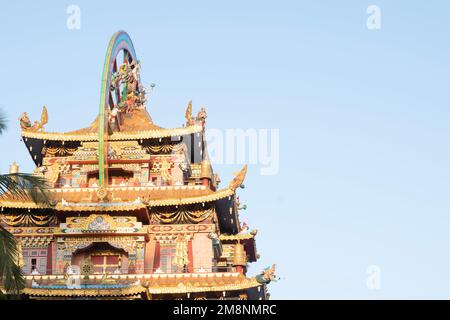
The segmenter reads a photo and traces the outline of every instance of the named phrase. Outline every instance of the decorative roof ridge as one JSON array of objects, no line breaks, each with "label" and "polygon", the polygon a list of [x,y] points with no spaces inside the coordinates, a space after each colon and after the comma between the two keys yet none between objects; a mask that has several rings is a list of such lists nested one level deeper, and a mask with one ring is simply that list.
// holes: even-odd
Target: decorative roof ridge
[{"label": "decorative roof ridge", "polygon": [[3,211],[3,208],[13,208],[24,209],[43,209],[50,208],[50,206],[49,205],[41,204],[37,204],[33,202],[29,201],[25,201],[17,199],[18,200],[12,201],[9,200],[7,201],[0,200],[0,203],[1,211]]},{"label": "decorative roof ridge", "polygon": [[101,206],[81,205],[77,206],[73,205],[67,205],[57,204],[53,209],[60,211],[107,211],[105,212],[112,211],[137,210],[146,208],[147,207],[143,204],[138,204],[131,202],[129,204],[125,204],[105,206]]},{"label": "decorative roof ridge", "polygon": [[230,188],[225,188],[210,194],[209,195],[167,199],[153,200],[143,200],[142,203],[130,202],[126,205],[116,206],[89,206],[85,205],[81,206],[73,206],[69,204],[64,204],[58,203],[57,205],[53,206],[37,204],[30,201],[29,202],[19,201],[15,202],[11,201],[0,201],[0,207],[5,208],[41,209],[50,208],[60,211],[79,211],[86,210],[95,211],[100,210],[104,211],[131,210],[145,208],[146,206],[153,207],[175,205],[182,205],[206,202],[212,202],[232,195],[236,192]]},{"label": "decorative roof ridge", "polygon": [[127,206],[131,206],[142,205],[142,202],[140,198],[135,199],[137,200],[131,201],[124,201],[116,202],[118,201],[100,202],[68,202],[63,199],[59,205],[67,207],[92,207],[101,208],[108,207]]},{"label": "decorative roof ridge", "polygon": [[186,285],[180,281],[180,284],[176,286],[170,286],[162,287],[164,286],[156,287],[149,287],[147,291],[151,294],[168,294],[185,293],[208,292],[228,291],[235,290],[241,290],[261,286],[261,282],[260,284],[255,277],[250,278],[245,278],[237,283],[209,286],[195,286],[191,284]]},{"label": "decorative roof ridge", "polygon": [[38,288],[40,287],[32,288],[26,288],[22,290],[23,294],[34,296],[115,296],[134,295],[146,292],[148,289],[141,285],[138,285],[127,288],[113,288],[97,289],[99,288],[91,289],[60,289]]},{"label": "decorative roof ridge", "polygon": [[[111,185],[107,187],[107,191],[130,191],[161,190],[163,191],[168,190],[205,190],[207,186],[199,185],[190,185],[158,186],[117,186]],[[50,188],[48,192],[55,193],[72,193],[92,191],[98,190],[98,187],[71,188],[60,187],[62,188]]]},{"label": "decorative roof ridge", "polygon": [[247,233],[242,233],[244,234],[229,235],[223,234],[219,235],[219,239],[222,240],[242,240],[251,239],[255,237],[255,234]]},{"label": "decorative roof ridge", "polygon": [[53,206],[50,205],[38,204],[30,201],[26,202],[17,200],[19,201],[0,201],[0,212],[3,211],[3,208],[32,209],[52,209],[58,211],[113,211],[132,210],[136,210],[146,208],[144,204],[140,203],[136,203],[135,201],[127,203],[112,203],[112,205],[106,206],[97,205],[97,206],[82,204],[84,205],[74,205],[71,203],[67,203],[65,204],[59,203]]},{"label": "decorative roof ridge", "polygon": [[151,294],[166,294],[185,293],[208,292],[212,292],[236,290],[241,290],[261,286],[262,284],[254,277],[250,278],[244,277],[243,279],[236,283],[208,286],[198,286],[188,283],[187,285],[181,282],[176,286],[155,286],[147,287],[144,285],[139,285],[128,288],[119,288],[113,289],[109,288],[101,289],[52,289],[35,287],[37,288],[27,288],[22,290],[23,294],[34,296],[115,296],[134,295],[146,292],[146,291]]},{"label": "decorative roof ridge", "polygon": [[[128,279],[145,280],[163,278],[196,278],[194,279],[203,278],[229,278],[233,277],[238,278],[245,278],[242,273],[235,271],[230,272],[204,272],[182,273],[156,273],[134,274],[111,274],[107,276],[112,279],[121,279],[125,278]],[[64,279],[65,275],[58,274],[60,275],[26,275],[23,277],[27,280],[39,279],[50,280],[57,280]],[[87,279],[99,279],[103,276],[92,274],[87,276]]]},{"label": "decorative roof ridge", "polygon": [[33,202],[20,200],[12,201],[14,199],[5,199],[5,201],[0,198],[0,206],[2,211],[4,207],[11,208],[40,209],[51,208],[62,211],[66,211],[95,210],[115,211],[119,210],[126,209],[134,210],[144,208],[147,206],[150,207],[193,204],[198,203],[211,202],[234,195],[238,187],[242,186],[247,170],[247,165],[244,165],[242,169],[236,174],[234,179],[230,183],[228,187],[203,196],[198,196],[152,200],[148,197],[142,199],[142,203],[134,201],[130,202],[124,202],[117,206],[83,205],[72,205],[72,203],[59,203],[53,206],[42,204],[37,204]]},{"label": "decorative roof ridge", "polygon": [[242,184],[245,178],[247,171],[247,165],[245,164],[240,171],[236,173],[234,179],[230,182],[229,187],[229,189],[235,190],[239,187],[243,185]]},{"label": "decorative roof ridge", "polygon": [[[130,140],[139,139],[162,138],[166,137],[187,135],[188,134],[201,132],[204,128],[200,125],[191,125],[193,126],[165,129],[159,129],[142,131],[132,132],[115,132],[107,138],[112,141],[117,140]],[[85,133],[81,134],[73,133],[47,132],[42,132],[22,130],[21,135],[24,138],[30,138],[43,140],[62,141],[98,141],[98,133]]]},{"label": "decorative roof ridge", "polygon": [[150,207],[162,206],[175,205],[179,205],[192,204],[206,202],[212,202],[233,195],[235,191],[229,187],[217,191],[208,195],[180,198],[154,200],[142,201]]}]

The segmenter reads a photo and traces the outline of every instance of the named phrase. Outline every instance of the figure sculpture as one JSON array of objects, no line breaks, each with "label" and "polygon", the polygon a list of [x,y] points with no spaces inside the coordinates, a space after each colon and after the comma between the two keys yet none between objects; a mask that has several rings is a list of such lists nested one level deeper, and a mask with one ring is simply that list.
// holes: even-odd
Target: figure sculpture
[{"label": "figure sculpture", "polygon": [[276,279],[276,273],[275,275],[276,270],[276,266],[274,263],[272,266],[265,269],[257,276],[256,275],[256,279],[259,283],[263,284],[267,284]]},{"label": "figure sculpture", "polygon": [[23,112],[21,116],[18,119],[20,123],[20,126],[22,130],[35,131],[43,131],[44,129],[45,124],[47,124],[48,120],[48,116],[47,109],[44,105],[41,115],[41,121],[35,121],[33,125],[32,125],[27,113],[28,112]]}]

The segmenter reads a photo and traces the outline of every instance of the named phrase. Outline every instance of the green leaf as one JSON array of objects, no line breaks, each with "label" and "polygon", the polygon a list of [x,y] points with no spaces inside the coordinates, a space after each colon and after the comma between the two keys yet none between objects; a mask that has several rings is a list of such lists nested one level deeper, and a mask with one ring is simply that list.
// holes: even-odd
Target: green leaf
[{"label": "green leaf", "polygon": [[0,175],[0,195],[8,196],[9,195],[17,199],[25,201],[32,201],[39,204],[49,204],[48,189],[49,187],[45,178],[31,174],[15,173],[17,174],[8,174]]},{"label": "green leaf", "polygon": [[8,293],[12,293],[19,294],[20,290],[25,287],[25,282],[21,268],[17,264],[18,252],[15,239],[13,235],[2,226],[0,224],[0,280],[3,284],[3,286]]}]

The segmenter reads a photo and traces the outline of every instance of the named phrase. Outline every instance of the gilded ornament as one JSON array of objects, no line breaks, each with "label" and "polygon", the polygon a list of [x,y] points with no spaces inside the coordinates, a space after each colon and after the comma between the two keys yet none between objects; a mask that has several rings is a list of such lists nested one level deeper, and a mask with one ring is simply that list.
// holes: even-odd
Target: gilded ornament
[{"label": "gilded ornament", "polygon": [[237,173],[236,174],[233,180],[230,182],[229,187],[230,189],[235,190],[241,186],[245,178],[247,171],[247,165],[244,165],[242,169]]}]

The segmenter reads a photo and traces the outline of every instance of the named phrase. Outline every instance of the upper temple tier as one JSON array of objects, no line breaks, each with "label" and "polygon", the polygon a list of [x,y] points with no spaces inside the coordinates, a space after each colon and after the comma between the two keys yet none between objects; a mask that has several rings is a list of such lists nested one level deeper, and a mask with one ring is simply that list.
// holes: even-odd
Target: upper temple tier
[{"label": "upper temple tier", "polygon": [[[258,259],[255,242],[256,230],[250,230],[246,223],[240,223],[239,212],[245,209],[236,193],[243,183],[247,170],[245,165],[225,187],[219,188],[220,179],[213,169],[208,157],[205,135],[206,110],[202,107],[194,117],[190,101],[185,111],[185,126],[173,129],[164,129],[154,124],[147,110],[147,94],[141,82],[140,67],[131,41],[125,32],[118,32],[112,38],[108,48],[101,86],[101,96],[98,115],[89,127],[65,133],[51,133],[44,130],[49,118],[47,108],[43,109],[41,119],[32,123],[25,112],[19,117],[22,138],[36,166],[35,175],[45,178],[49,186],[48,201],[35,203],[29,198],[8,193],[0,194],[0,223],[10,231],[18,241],[18,261],[25,275],[27,286],[23,294],[32,299],[267,299],[266,285],[275,279],[275,265],[252,277],[246,277],[248,264]],[[19,172],[18,164],[11,165],[11,175]]]},{"label": "upper temple tier", "polygon": [[[204,138],[204,126],[193,117],[192,122],[183,127],[171,129],[165,129],[153,124],[150,116],[145,108],[141,108],[126,112],[119,112],[108,121],[114,125],[109,126],[108,141],[111,141],[111,148],[121,142],[122,144],[126,141],[135,141],[141,146],[145,148],[160,144],[173,145],[179,143],[183,143],[190,156],[190,161],[194,163],[200,163],[206,154],[204,152],[205,147]],[[57,155],[64,156],[72,156],[76,149],[80,155],[83,150],[88,150],[82,146],[89,145],[95,145],[99,140],[98,116],[89,127],[73,131],[61,133],[59,132],[45,132],[43,125],[41,129],[36,129],[37,126],[25,127],[22,124],[22,130],[21,134],[24,142],[33,160],[37,166],[44,165],[43,161],[46,156],[58,149]],[[96,150],[90,150],[91,155],[97,155]],[[25,112],[20,118],[28,117]],[[168,148],[165,152],[171,152]]]}]

